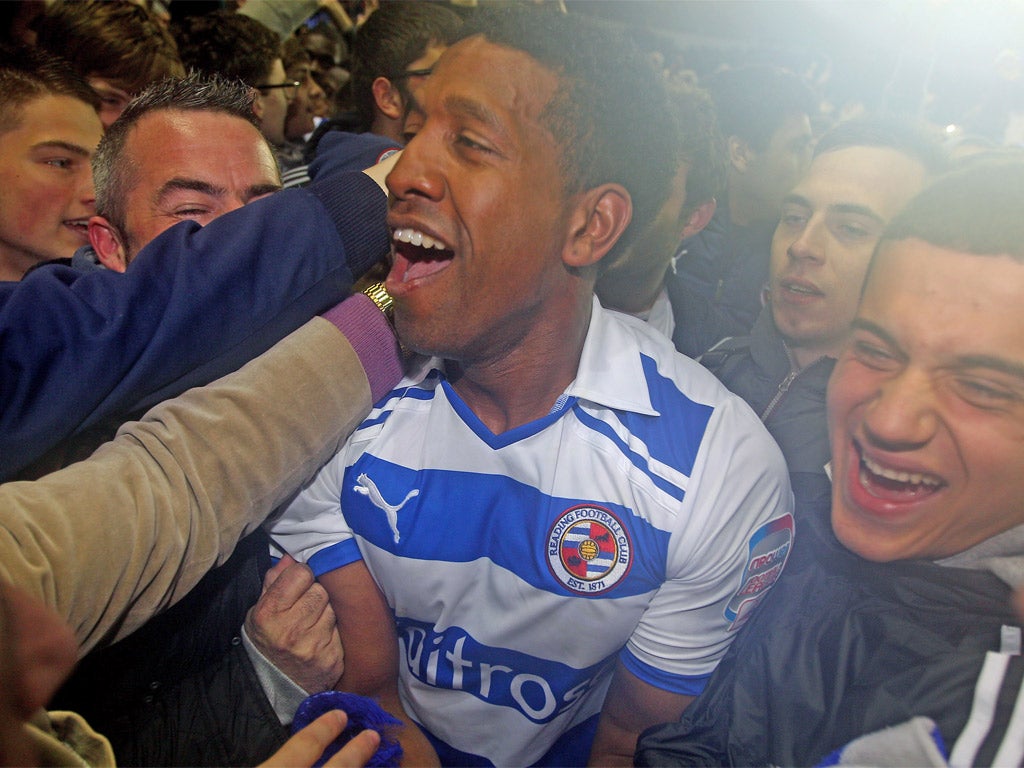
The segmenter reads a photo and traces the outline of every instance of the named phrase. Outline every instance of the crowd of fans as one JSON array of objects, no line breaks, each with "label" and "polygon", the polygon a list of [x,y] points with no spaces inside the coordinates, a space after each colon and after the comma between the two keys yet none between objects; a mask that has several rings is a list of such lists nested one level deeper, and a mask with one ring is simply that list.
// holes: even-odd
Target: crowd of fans
[{"label": "crowd of fans", "polygon": [[5,40],[0,45],[0,764],[132,765],[464,765],[1024,765],[1024,666],[1014,592],[1024,588],[1024,153],[1011,143],[1012,110],[986,135],[966,134],[880,100],[836,110],[823,81],[775,65],[727,59],[688,67],[685,45],[565,3],[299,0],[27,0],[1,4]]}]

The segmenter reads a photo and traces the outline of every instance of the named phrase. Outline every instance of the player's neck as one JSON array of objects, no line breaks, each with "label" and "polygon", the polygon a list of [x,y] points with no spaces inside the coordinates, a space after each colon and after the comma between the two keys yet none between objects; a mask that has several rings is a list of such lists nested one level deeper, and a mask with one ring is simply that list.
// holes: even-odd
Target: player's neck
[{"label": "player's neck", "polygon": [[556,402],[576,376],[590,320],[589,307],[586,316],[577,316],[573,321],[533,333],[513,349],[490,358],[473,362],[446,361],[446,370],[454,388],[465,403],[493,434],[499,434],[531,422],[548,414]]}]

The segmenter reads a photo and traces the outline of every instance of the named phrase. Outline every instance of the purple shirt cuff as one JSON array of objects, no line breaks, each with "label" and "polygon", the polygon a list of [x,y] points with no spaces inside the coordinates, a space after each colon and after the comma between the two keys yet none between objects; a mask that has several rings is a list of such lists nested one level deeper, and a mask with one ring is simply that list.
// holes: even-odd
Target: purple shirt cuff
[{"label": "purple shirt cuff", "polygon": [[354,294],[323,314],[324,318],[337,327],[346,337],[357,354],[369,380],[373,402],[380,400],[399,382],[403,374],[401,350],[393,330],[386,317],[368,297],[362,294]]}]

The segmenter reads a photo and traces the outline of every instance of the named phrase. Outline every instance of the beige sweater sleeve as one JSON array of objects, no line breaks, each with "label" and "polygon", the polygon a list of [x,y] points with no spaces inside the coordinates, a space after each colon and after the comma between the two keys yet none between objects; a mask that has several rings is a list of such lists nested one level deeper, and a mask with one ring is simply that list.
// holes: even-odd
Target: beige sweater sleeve
[{"label": "beige sweater sleeve", "polygon": [[307,480],[337,449],[370,408],[370,388],[359,360],[346,338],[330,322],[317,317],[237,372],[154,407],[141,421],[124,425],[116,438],[87,459],[36,481],[0,485],[0,578],[27,590],[63,615],[77,635],[83,654],[101,642],[123,637],[186,594],[210,568],[226,559],[241,536],[255,528],[281,502]]}]

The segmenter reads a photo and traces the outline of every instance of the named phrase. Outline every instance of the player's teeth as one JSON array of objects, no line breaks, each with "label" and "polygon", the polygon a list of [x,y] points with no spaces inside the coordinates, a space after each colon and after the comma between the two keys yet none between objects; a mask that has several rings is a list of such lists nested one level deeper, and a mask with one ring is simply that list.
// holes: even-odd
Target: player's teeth
[{"label": "player's teeth", "polygon": [[411,229],[396,229],[393,234],[393,239],[399,242],[408,243],[418,247],[422,247],[430,249],[444,250],[444,246],[429,236],[421,232]]},{"label": "player's teeth", "polygon": [[864,465],[874,474],[898,482],[919,485],[925,485],[936,486],[940,482],[934,478],[918,473],[912,473],[892,470],[884,467],[874,462],[867,457],[863,457]]}]

